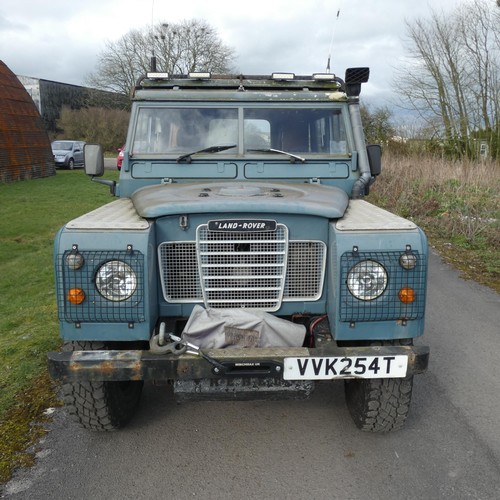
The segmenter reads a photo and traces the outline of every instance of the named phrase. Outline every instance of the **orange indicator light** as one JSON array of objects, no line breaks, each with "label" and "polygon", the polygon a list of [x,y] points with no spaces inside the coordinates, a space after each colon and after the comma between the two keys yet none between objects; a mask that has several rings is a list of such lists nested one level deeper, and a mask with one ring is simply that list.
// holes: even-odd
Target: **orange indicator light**
[{"label": "orange indicator light", "polygon": [[76,305],[81,304],[85,299],[85,293],[82,289],[78,288],[73,288],[68,291],[67,298],[70,303]]},{"label": "orange indicator light", "polygon": [[408,304],[413,302],[415,300],[416,296],[416,295],[415,291],[411,288],[403,288],[398,292],[399,300],[403,303]]}]

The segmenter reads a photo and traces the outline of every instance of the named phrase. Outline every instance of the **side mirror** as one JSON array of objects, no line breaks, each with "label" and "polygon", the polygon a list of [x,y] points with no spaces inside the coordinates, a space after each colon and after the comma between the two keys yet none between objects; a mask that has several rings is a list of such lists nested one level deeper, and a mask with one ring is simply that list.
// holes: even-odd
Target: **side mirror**
[{"label": "side mirror", "polygon": [[99,177],[103,175],[104,171],[104,156],[102,146],[98,144],[85,144],[84,149],[84,165],[85,173],[90,176],[95,177]]},{"label": "side mirror", "polygon": [[381,146],[377,144],[367,145],[367,152],[371,175],[375,177],[381,174],[381,159],[382,151]]}]

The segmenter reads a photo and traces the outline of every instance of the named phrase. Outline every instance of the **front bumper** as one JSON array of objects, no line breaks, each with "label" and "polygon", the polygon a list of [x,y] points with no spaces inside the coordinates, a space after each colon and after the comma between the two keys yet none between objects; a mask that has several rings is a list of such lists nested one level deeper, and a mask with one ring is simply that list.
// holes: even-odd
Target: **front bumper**
[{"label": "front bumper", "polygon": [[147,380],[164,381],[232,378],[237,377],[261,377],[282,379],[284,359],[292,357],[311,357],[388,356],[405,355],[409,359],[406,377],[426,371],[428,365],[429,347],[425,346],[338,347],[333,345],[323,348],[271,348],[219,349],[207,350],[206,354],[224,366],[225,370],[220,370],[201,357],[191,354],[176,356],[172,354],[164,355],[138,350],[119,350],[52,352],[48,354],[49,370],[51,377],[62,382]]}]

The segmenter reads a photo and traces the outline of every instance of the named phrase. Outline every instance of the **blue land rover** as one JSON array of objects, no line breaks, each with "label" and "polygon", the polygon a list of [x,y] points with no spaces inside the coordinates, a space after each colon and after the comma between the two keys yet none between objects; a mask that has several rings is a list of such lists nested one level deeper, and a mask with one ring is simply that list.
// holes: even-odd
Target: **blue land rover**
[{"label": "blue land rover", "polygon": [[361,430],[385,432],[401,428],[409,412],[414,375],[427,369],[429,348],[413,341],[423,334],[426,290],[427,244],[424,233],[414,223],[372,205],[364,199],[381,170],[381,148],[365,143],[359,107],[360,86],[368,80],[369,68],[349,68],[344,79],[329,73],[300,76],[283,72],[267,76],[214,76],[206,72],[173,77],[164,73],[149,73],[136,85],[119,183],[103,179],[103,154],[99,145],[85,145],[85,171],[94,180],[108,185],[117,199],[64,225],[55,240],[55,268],[62,351],[48,353],[51,376],[61,381],[66,405],[78,423],[91,430],[114,430],[127,423],[138,405],[144,381],[169,381],[178,400],[308,397],[317,381],[344,381],[347,407]]}]

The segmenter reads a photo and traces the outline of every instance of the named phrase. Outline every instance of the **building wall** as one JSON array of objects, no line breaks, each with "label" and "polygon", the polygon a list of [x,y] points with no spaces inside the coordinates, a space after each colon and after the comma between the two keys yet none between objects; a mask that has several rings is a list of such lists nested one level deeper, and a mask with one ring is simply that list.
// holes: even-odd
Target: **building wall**
[{"label": "building wall", "polygon": [[58,132],[57,123],[63,107],[68,107],[71,109],[79,109],[83,107],[89,107],[96,106],[114,109],[128,109],[130,105],[130,100],[121,94],[110,92],[64,83],[18,75],[17,77],[26,89],[36,105],[48,132],[54,135]]},{"label": "building wall", "polygon": [[46,127],[49,132],[57,132],[57,120],[59,119],[61,110],[65,106],[71,109],[81,109],[85,104],[87,91],[84,87],[45,80],[39,80],[40,89],[41,111],[42,118]]},{"label": "building wall", "polygon": [[7,182],[26,179],[45,177],[55,175],[55,166],[48,135],[38,109],[28,92],[18,79],[2,61],[0,61],[0,182]]},{"label": "building wall", "polygon": [[40,114],[42,114],[41,105],[41,101],[39,79],[34,78],[22,76],[17,75],[17,77],[22,84],[23,85],[34,102]]}]

